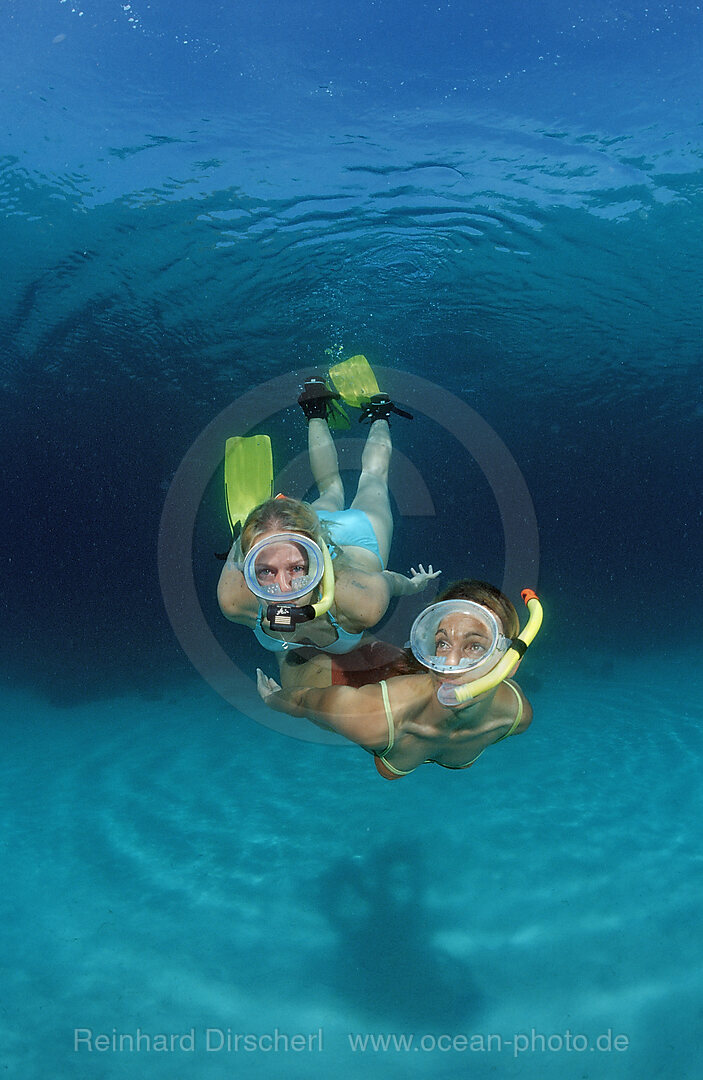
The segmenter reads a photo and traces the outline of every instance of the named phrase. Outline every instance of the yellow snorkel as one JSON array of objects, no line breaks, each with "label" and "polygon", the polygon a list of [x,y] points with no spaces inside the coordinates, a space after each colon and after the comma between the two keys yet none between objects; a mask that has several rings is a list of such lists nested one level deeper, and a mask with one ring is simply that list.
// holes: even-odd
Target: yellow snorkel
[{"label": "yellow snorkel", "polygon": [[440,702],[449,707],[461,705],[474,700],[488,691],[493,689],[506,679],[521,659],[536,636],[542,624],[543,616],[543,608],[536,593],[530,589],[524,589],[521,594],[522,598],[528,609],[529,615],[526,625],[517,637],[513,639],[510,646],[501,659],[491,671],[474,681],[456,685],[444,681],[436,694]]},{"label": "yellow snorkel", "polygon": [[321,595],[319,601],[312,606],[314,613],[314,619],[327,613],[334,600],[334,588],[335,582],[333,565],[327,544],[321,544],[324,564],[324,571],[321,583]]}]

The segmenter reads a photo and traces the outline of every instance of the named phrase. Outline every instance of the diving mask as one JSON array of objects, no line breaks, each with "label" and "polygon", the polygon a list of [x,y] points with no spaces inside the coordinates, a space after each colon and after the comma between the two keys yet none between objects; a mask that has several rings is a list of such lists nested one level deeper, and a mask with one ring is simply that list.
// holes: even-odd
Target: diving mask
[{"label": "diving mask", "polygon": [[266,601],[281,600],[292,602],[310,593],[321,582],[324,572],[324,558],[320,546],[308,537],[295,533],[280,533],[267,536],[254,544],[244,559],[243,572],[247,586],[254,595]]},{"label": "diving mask", "polygon": [[[245,557],[242,570],[247,587],[256,596],[267,603],[266,616],[272,629],[282,632],[293,632],[298,623],[311,620],[326,612],[332,604],[334,593],[334,575],[330,556],[326,546],[322,549],[313,539],[298,533],[286,532],[266,536],[254,544]],[[317,603],[298,607],[295,602],[315,590],[321,583],[322,595]]]},{"label": "diving mask", "polygon": [[443,601],[432,605],[421,612],[413,624],[410,635],[410,647],[417,660],[426,667],[440,675],[455,676],[467,674],[478,677],[490,671],[510,647],[510,640],[503,635],[495,615],[487,608],[472,601],[458,599]]}]

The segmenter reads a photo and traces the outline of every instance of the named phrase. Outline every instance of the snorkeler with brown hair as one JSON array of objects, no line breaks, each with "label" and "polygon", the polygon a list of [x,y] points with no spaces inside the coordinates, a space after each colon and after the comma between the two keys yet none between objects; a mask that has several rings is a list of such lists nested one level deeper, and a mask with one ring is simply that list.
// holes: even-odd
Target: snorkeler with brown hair
[{"label": "snorkeler with brown hair", "polygon": [[[377,772],[388,780],[404,777],[425,762],[456,770],[470,767],[488,746],[526,730],[532,720],[532,708],[518,685],[510,680],[541,624],[542,610],[537,596],[529,589],[522,593],[530,615],[524,630],[520,631],[517,613],[508,598],[488,583],[464,579],[443,593],[441,599],[421,612],[410,631],[410,652],[388,668],[385,678],[368,685],[297,685],[285,689],[258,669],[257,680],[260,697],[269,707],[293,716],[304,717],[323,728],[338,733],[374,755]],[[312,684],[320,677],[320,665],[329,662],[318,656],[306,664]],[[300,667],[295,678],[306,678]]]},{"label": "snorkeler with brown hair", "polygon": [[308,421],[308,445],[311,469],[320,494],[312,504],[279,495],[254,508],[248,515],[225,563],[218,586],[219,608],[227,618],[250,628],[264,648],[283,657],[292,650],[309,647],[331,653],[348,653],[364,644],[364,632],[376,625],[384,615],[392,597],[421,592],[440,572],[420,565],[406,576],[386,569],[393,533],[393,521],[388,492],[388,475],[392,446],[388,421],[392,412],[407,416],[383,394],[374,395],[365,403],[361,417],[372,424],[362,453],[361,472],[355,497],[347,510],[335,445],[328,424],[331,403],[341,396],[320,379],[308,380],[298,401]]}]

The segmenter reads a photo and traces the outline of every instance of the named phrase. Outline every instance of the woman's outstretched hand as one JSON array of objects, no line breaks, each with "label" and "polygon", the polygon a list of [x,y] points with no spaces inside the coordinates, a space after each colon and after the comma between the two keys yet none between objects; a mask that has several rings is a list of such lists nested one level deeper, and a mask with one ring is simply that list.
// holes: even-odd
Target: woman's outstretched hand
[{"label": "woman's outstretched hand", "polygon": [[272,678],[264,674],[262,670],[257,668],[257,688],[259,695],[264,702],[268,704],[270,698],[282,689],[280,685]]},{"label": "woman's outstretched hand", "polygon": [[410,580],[415,590],[419,592],[425,589],[431,580],[435,579],[441,574],[442,570],[434,571],[432,565],[428,563],[428,568],[426,571],[422,564],[418,564],[419,570],[411,567],[410,574]]}]

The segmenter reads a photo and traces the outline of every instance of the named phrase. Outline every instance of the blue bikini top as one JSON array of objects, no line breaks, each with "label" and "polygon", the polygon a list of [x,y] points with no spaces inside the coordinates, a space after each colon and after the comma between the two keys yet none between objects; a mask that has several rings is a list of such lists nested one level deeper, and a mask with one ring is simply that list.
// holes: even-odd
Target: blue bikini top
[{"label": "blue bikini top", "polygon": [[284,640],[271,637],[264,631],[262,623],[265,612],[263,606],[260,605],[256,623],[253,630],[258,642],[269,651],[279,653],[292,649],[313,647],[323,652],[338,654],[347,653],[352,651],[359,646],[364,635],[363,631],[358,634],[353,634],[343,629],[337,622],[331,612],[327,611],[327,617],[337,633],[337,639],[325,647]]}]

